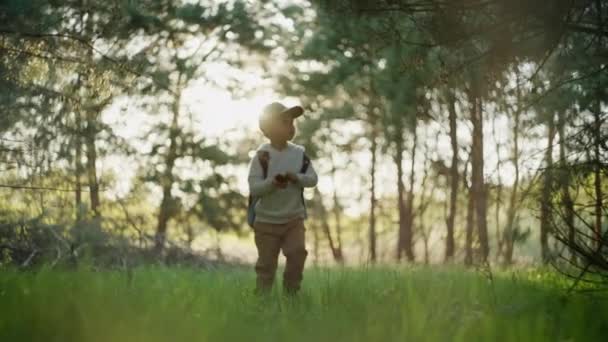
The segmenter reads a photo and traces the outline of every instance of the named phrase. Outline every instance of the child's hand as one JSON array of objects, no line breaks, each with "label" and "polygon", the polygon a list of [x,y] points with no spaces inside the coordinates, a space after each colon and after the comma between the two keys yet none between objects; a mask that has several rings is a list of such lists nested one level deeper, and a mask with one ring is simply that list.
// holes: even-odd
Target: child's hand
[{"label": "child's hand", "polygon": [[273,182],[272,183],[275,187],[283,189],[287,187],[288,183],[288,180],[286,176],[284,175],[278,174],[273,178]]},{"label": "child's hand", "polygon": [[287,180],[293,183],[297,183],[298,182],[298,178],[297,178],[296,174],[295,174],[291,172],[287,172],[285,176]]}]

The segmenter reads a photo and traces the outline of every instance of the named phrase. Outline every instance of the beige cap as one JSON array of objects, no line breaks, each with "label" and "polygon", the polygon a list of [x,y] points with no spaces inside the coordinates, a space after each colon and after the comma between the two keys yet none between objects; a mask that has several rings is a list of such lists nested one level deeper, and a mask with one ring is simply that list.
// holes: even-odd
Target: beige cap
[{"label": "beige cap", "polygon": [[292,118],[296,118],[300,116],[304,113],[304,109],[300,106],[287,107],[282,104],[278,102],[274,102],[266,106],[265,106],[259,119],[259,125],[260,129],[264,132],[264,128],[271,122],[284,115],[288,115],[292,117]]}]

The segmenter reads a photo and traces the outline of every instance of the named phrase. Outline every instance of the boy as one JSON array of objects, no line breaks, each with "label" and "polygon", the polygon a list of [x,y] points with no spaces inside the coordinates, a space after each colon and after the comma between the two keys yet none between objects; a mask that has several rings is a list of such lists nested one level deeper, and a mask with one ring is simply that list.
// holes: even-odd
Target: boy
[{"label": "boy", "polygon": [[305,230],[304,221],[307,216],[303,195],[303,188],[317,186],[317,176],[304,151],[303,147],[290,142],[295,134],[294,119],[302,115],[304,111],[299,105],[289,108],[275,101],[264,108],[259,120],[260,129],[269,142],[261,145],[251,160],[248,179],[250,195],[257,199],[253,210],[255,214],[253,226],[258,257],[255,267],[257,276],[256,293],[268,293],[273,285],[280,249],[286,257],[286,265],[283,277],[283,288],[285,294],[296,294],[300,288],[305,261],[308,253],[305,247]]}]

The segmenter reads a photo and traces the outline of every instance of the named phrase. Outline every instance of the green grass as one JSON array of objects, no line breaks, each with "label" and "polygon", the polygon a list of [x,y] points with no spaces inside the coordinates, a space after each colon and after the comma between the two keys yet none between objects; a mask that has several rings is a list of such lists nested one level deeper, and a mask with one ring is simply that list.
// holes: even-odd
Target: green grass
[{"label": "green grass", "polygon": [[258,298],[252,294],[254,275],[252,270],[227,270],[207,271],[156,267],[135,269],[130,277],[123,272],[81,270],[77,271],[0,272],[0,341],[332,341],[599,341],[608,339],[608,303],[606,299],[578,294],[564,296],[565,280],[552,272],[524,271],[496,274],[493,283],[479,273],[451,268],[353,269],[312,269],[305,272],[304,289],[297,298],[290,300],[275,293],[270,298]]}]

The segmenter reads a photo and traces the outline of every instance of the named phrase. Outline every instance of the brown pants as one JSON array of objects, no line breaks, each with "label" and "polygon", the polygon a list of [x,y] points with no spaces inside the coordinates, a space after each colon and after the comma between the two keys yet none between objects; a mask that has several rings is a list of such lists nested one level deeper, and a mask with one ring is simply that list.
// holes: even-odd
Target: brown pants
[{"label": "brown pants", "polygon": [[259,222],[255,222],[254,226],[255,236],[255,241],[258,252],[258,259],[255,266],[255,270],[257,275],[256,289],[258,293],[266,293],[270,291],[273,284],[278,263],[279,253],[281,249],[286,258],[286,265],[283,277],[283,286],[285,291],[290,294],[295,294],[300,288],[305,261],[308,253],[305,247],[305,227],[302,219],[296,219],[284,224],[274,224]]}]

